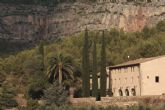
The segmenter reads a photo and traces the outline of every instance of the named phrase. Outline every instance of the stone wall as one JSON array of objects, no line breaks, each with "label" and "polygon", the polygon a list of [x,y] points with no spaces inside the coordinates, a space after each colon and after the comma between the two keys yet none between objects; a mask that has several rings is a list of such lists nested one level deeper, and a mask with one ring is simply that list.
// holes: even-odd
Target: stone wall
[{"label": "stone wall", "polygon": [[165,96],[136,96],[132,97],[104,97],[100,98],[103,100],[99,101],[95,101],[95,98],[74,98],[70,99],[70,104],[74,105],[75,106],[93,106],[91,105],[98,106],[104,106],[102,107],[111,106],[120,106],[124,107],[127,106],[136,105],[140,103],[150,104],[154,105],[152,104],[159,104],[164,103],[165,99]]}]

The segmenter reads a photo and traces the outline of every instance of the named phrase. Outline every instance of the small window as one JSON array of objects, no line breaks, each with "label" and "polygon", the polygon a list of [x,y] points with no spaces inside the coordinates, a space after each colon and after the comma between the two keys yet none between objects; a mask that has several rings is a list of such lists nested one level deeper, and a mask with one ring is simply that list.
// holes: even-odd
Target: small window
[{"label": "small window", "polygon": [[147,79],[149,79],[149,76],[147,76]]},{"label": "small window", "polygon": [[159,83],[159,76],[156,76],[155,78],[155,82],[158,83]]}]

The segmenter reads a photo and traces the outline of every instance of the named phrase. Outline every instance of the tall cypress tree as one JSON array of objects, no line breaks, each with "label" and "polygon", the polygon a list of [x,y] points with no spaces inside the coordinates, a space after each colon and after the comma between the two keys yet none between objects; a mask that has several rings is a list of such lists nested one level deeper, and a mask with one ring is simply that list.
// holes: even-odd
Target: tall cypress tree
[{"label": "tall cypress tree", "polygon": [[44,72],[44,42],[41,40],[39,44],[37,53],[39,56],[39,58],[41,62],[40,61],[41,65],[41,71]]},{"label": "tall cypress tree", "polygon": [[112,96],[113,95],[112,90],[112,79],[111,81],[112,77],[112,74],[110,69],[109,72],[109,85],[110,83],[109,88],[109,96]]},{"label": "tall cypress tree", "polygon": [[100,84],[101,82],[100,87],[101,91],[100,89],[101,95],[103,97],[107,96],[106,95],[106,86],[107,80],[106,65],[106,51],[105,47],[106,49],[106,44],[105,39],[104,32],[103,30],[102,37],[102,41],[101,56],[101,66],[100,79],[101,77]]},{"label": "tall cypress tree", "polygon": [[87,29],[86,27],[84,38],[83,52],[81,53],[83,54],[82,57],[82,73],[83,87],[83,96],[85,97],[89,97],[90,95],[90,79],[89,64],[89,48],[88,33]]},{"label": "tall cypress tree", "polygon": [[98,93],[98,82],[97,69],[97,57],[96,44],[96,38],[94,38],[93,45],[93,52],[92,53],[93,57],[93,61],[92,74],[92,95],[93,97],[97,97]]}]

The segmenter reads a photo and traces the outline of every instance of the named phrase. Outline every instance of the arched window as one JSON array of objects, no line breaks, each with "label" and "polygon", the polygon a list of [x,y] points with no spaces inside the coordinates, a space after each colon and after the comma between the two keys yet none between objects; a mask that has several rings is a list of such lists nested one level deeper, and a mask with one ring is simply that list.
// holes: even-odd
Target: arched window
[{"label": "arched window", "polygon": [[127,89],[125,89],[125,92],[126,96],[129,96],[129,90]]},{"label": "arched window", "polygon": [[132,96],[136,96],[136,91],[133,87],[131,90]]},{"label": "arched window", "polygon": [[123,93],[121,89],[119,89],[119,96],[123,96]]}]

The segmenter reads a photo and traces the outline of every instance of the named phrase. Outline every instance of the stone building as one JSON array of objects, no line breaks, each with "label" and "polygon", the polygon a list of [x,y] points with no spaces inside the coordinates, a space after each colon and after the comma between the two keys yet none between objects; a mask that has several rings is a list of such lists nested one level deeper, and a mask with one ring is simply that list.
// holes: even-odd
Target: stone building
[{"label": "stone building", "polygon": [[159,57],[145,58],[141,58],[136,60],[130,61],[114,66],[110,66],[109,69],[109,80],[110,78],[109,88],[112,88],[113,96],[135,96],[154,95],[161,95],[165,93],[165,56],[157,56]]}]

